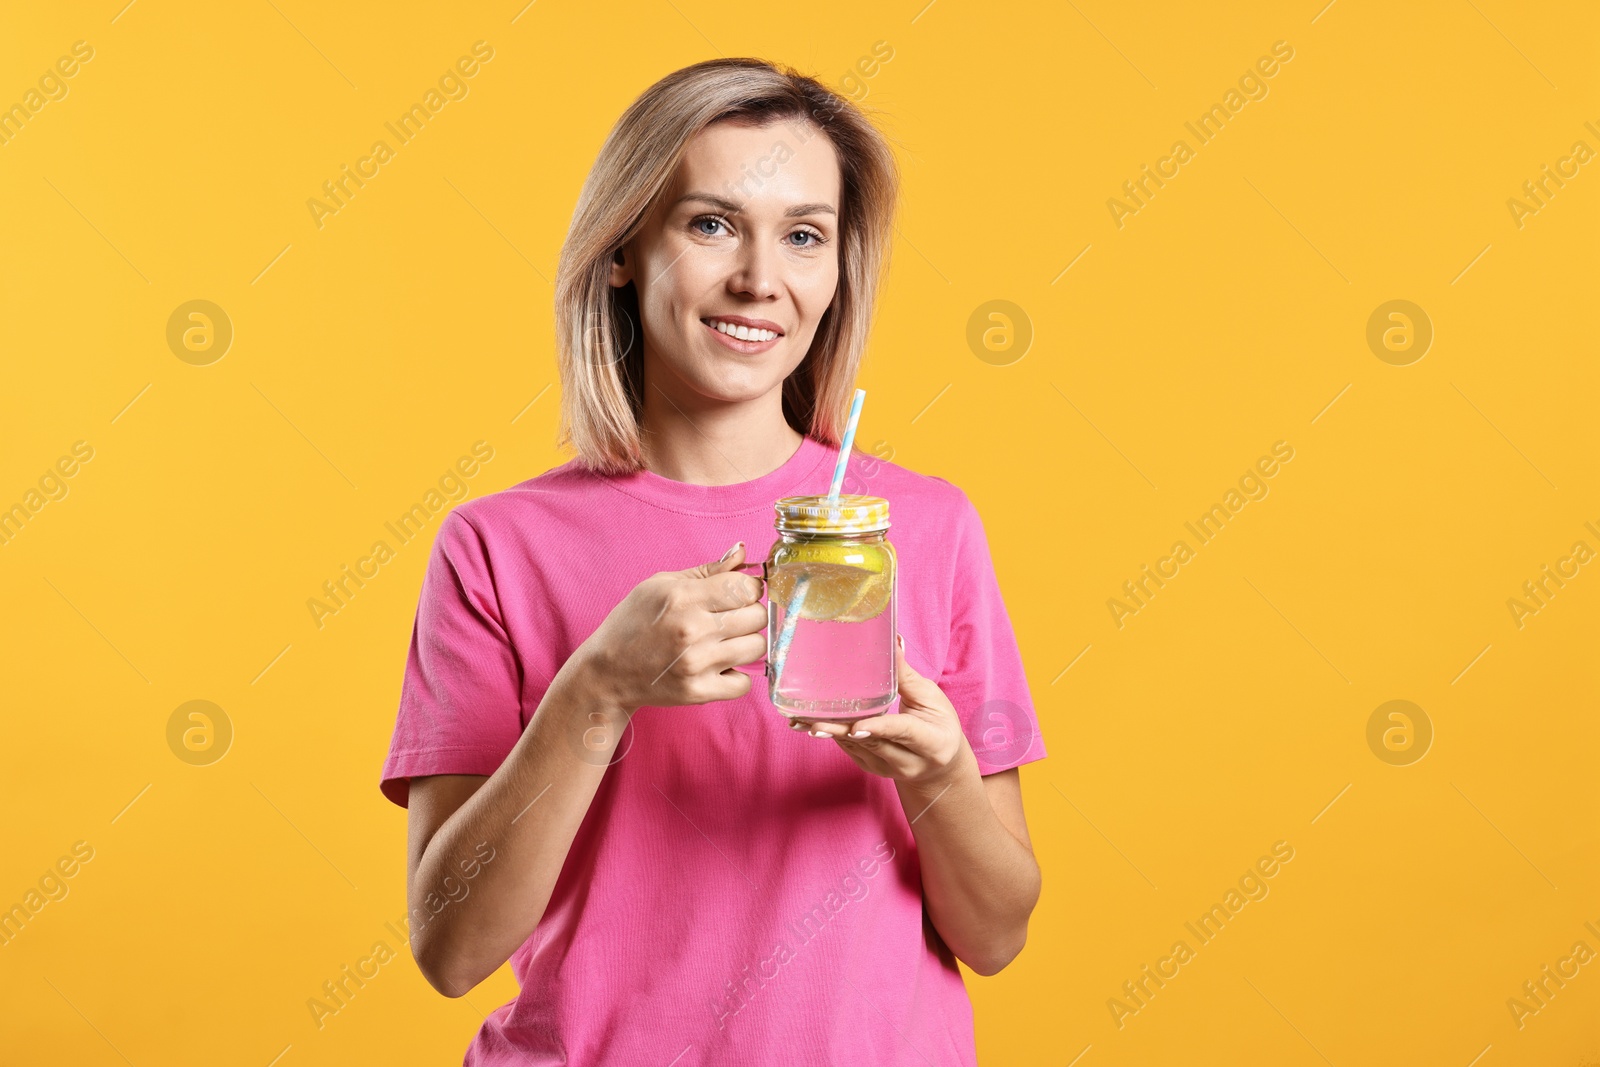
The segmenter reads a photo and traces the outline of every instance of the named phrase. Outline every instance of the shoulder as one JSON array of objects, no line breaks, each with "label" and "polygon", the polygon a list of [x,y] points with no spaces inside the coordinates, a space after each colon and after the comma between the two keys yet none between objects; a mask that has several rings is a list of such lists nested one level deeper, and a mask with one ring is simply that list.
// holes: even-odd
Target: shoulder
[{"label": "shoulder", "polygon": [[905,519],[923,526],[946,527],[963,525],[976,513],[972,502],[961,487],[939,474],[919,472],[894,462],[892,449],[887,458],[861,451],[852,457],[844,488],[846,492],[882,497],[890,501],[891,521]]},{"label": "shoulder", "polygon": [[528,527],[529,520],[542,518],[584,502],[601,485],[601,479],[591,473],[575,458],[535,476],[498,491],[464,501],[451,511],[441,532],[455,526],[458,537],[469,530],[486,543],[497,541]]}]

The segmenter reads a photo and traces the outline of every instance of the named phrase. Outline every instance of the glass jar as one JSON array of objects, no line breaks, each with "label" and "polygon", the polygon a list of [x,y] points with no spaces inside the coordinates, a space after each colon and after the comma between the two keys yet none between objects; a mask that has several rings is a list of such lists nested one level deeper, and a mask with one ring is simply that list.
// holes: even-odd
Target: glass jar
[{"label": "glass jar", "polygon": [[768,640],[767,673],[771,703],[787,717],[848,723],[881,714],[898,697],[894,649],[896,629],[896,552],[884,535],[890,525],[887,499],[847,493],[838,497],[802,496],[782,498],[775,503],[777,540],[764,567],[768,605]]}]

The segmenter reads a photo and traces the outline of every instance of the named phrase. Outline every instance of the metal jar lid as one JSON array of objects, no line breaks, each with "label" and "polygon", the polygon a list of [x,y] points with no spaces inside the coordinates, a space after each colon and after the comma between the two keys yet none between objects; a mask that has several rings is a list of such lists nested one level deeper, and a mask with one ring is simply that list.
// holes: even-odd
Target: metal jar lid
[{"label": "metal jar lid", "polygon": [[776,528],[779,532],[843,533],[861,533],[883,531],[889,528],[889,502],[884,498],[855,494],[843,494],[835,498],[824,496],[797,496],[782,498],[775,502]]}]

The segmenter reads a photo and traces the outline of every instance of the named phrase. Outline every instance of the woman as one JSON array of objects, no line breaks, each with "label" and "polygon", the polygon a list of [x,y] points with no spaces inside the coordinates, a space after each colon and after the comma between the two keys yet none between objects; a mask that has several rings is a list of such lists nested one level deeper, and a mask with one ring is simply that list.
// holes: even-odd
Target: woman
[{"label": "woman", "polygon": [[1039,887],[1014,768],[1046,755],[978,513],[957,486],[855,453],[845,489],[890,499],[899,564],[898,712],[844,725],[785,721],[759,681],[767,644],[761,580],[744,572],[774,540],[773,501],[827,490],[889,243],[897,178],[885,141],[850,103],[809,79],[755,60],[717,60],[676,71],[646,91],[617,122],[585,183],[560,261],[556,298],[565,444],[578,456],[541,476],[454,509],[441,526],[424,582],[382,791],[409,810],[408,890],[413,955],[435,989],[459,997],[510,959],[521,991],[484,1021],[466,1064],[975,1064],[971,1009],[955,959],[989,976],[1020,952]]}]

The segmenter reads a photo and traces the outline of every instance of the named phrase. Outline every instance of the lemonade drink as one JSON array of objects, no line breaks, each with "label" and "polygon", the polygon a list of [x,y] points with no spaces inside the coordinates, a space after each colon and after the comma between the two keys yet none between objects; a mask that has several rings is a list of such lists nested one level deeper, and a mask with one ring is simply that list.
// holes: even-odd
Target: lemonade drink
[{"label": "lemonade drink", "polygon": [[[780,539],[767,564],[770,697],[777,710],[792,718],[849,722],[881,713],[897,696],[894,661],[896,622],[896,553],[884,536],[888,525],[888,502],[880,498],[849,495],[828,503],[819,497],[786,498],[777,504]],[[791,605],[799,605],[791,619]]]}]

